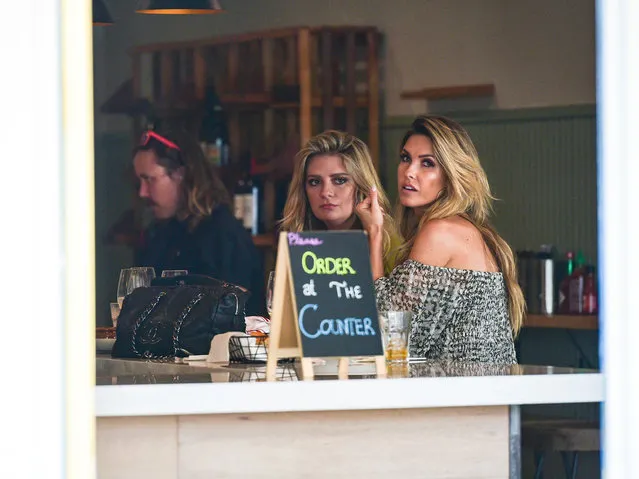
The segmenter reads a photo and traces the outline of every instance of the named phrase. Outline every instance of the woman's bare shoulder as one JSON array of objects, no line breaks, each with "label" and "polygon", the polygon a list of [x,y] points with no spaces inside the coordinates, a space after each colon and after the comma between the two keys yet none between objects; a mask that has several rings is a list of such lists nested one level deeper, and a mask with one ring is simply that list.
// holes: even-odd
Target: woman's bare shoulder
[{"label": "woman's bare shoulder", "polygon": [[445,219],[449,223],[449,227],[454,233],[454,237],[465,245],[470,241],[477,241],[482,242],[482,235],[479,229],[472,223],[468,220],[460,216],[455,216]]},{"label": "woman's bare shoulder", "polygon": [[464,258],[470,250],[474,250],[478,248],[483,248],[483,241],[480,231],[469,221],[459,216],[453,216],[447,218],[431,220],[424,224],[418,233],[409,257],[422,263],[437,266],[449,266],[457,263],[460,258]]},{"label": "woman's bare shoulder", "polygon": [[457,240],[456,237],[459,233],[459,228],[455,221],[451,218],[437,219],[428,221],[421,227],[416,236],[409,258],[428,265],[439,266],[446,266],[454,254],[455,248],[454,244]]}]

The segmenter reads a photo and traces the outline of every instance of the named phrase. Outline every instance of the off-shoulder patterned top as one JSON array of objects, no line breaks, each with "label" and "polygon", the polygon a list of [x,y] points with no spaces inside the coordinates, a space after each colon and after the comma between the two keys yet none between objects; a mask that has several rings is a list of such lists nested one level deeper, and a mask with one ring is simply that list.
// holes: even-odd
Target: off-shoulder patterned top
[{"label": "off-shoulder patterned top", "polygon": [[476,362],[499,364],[516,364],[513,335],[510,326],[507,291],[502,273],[486,272],[431,266],[409,259],[396,267],[388,277],[382,277],[375,281],[378,311],[407,310],[412,312],[412,322],[409,344],[409,356],[440,360]]}]

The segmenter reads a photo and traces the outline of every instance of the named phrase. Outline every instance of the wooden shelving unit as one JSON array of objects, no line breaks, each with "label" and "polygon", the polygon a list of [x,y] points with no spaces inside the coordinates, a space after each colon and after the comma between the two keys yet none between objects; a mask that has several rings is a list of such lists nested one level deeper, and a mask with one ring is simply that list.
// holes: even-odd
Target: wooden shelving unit
[{"label": "wooden shelving unit", "polygon": [[273,248],[275,245],[275,239],[273,234],[268,234],[253,235],[253,243],[259,248]]},{"label": "wooden shelving unit", "polygon": [[[231,159],[235,159],[247,150],[259,158],[273,157],[294,137],[300,146],[316,133],[332,128],[344,130],[361,137],[370,148],[374,161],[378,163],[380,146],[379,133],[379,47],[381,36],[374,26],[324,26],[320,27],[300,27],[263,31],[191,41],[137,46],[131,51],[133,76],[132,87],[133,105],[143,100],[159,106],[163,117],[182,122],[188,117],[188,128],[198,129],[197,119],[208,86],[214,86],[228,115]],[[143,126],[141,115],[132,115],[136,121],[134,135],[138,134]]]},{"label": "wooden shelving unit", "polygon": [[597,315],[554,315],[550,316],[542,315],[532,315],[527,315],[527,316],[524,322],[524,328],[543,328],[562,329],[585,330],[598,330],[599,327]]}]

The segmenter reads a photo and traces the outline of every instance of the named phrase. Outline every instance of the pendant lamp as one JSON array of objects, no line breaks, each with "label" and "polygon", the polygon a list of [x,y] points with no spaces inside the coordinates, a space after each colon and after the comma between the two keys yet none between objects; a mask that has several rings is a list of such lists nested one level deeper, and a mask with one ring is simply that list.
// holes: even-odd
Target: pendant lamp
[{"label": "pendant lamp", "polygon": [[92,22],[94,26],[103,26],[112,25],[113,21],[111,16],[106,6],[102,0],[92,0]]},{"label": "pendant lamp", "polygon": [[137,10],[138,13],[149,14],[173,14],[177,15],[200,14],[215,14],[225,12],[220,5],[219,0],[146,0],[139,2],[141,5]]}]

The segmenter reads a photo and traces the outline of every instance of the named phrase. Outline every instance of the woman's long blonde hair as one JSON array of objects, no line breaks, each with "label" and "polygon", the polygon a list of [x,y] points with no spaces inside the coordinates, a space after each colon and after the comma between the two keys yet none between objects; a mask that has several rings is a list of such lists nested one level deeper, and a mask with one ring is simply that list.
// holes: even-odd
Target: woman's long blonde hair
[{"label": "woman's long blonde hair", "polygon": [[489,223],[494,198],[491,193],[487,177],[482,167],[475,147],[467,132],[456,122],[445,117],[428,115],[417,117],[404,137],[400,147],[400,152],[410,137],[417,134],[427,136],[432,142],[435,156],[445,173],[445,187],[435,201],[429,205],[425,212],[420,216],[412,209],[398,204],[396,215],[398,219],[400,232],[405,240],[397,252],[400,262],[408,258],[419,229],[430,220],[446,218],[458,215],[470,221],[480,232],[488,248],[495,258],[497,265],[504,276],[509,302],[509,316],[512,330],[515,336],[521,328],[525,311],[524,297],[518,282],[516,261],[512,249]]},{"label": "woman's long blonde hair", "polygon": [[[328,130],[311,138],[296,156],[294,170],[280,226],[283,231],[297,232],[315,230],[325,230],[327,226],[313,215],[307,196],[305,188],[307,168],[310,160],[315,156],[336,155],[342,159],[346,172],[351,176],[355,185],[355,200],[358,204],[369,194],[373,186],[377,187],[379,203],[384,216],[383,251],[385,271],[389,272],[395,266],[394,249],[399,243],[399,238],[396,227],[390,213],[391,209],[390,204],[382,188],[368,148],[365,143],[358,138],[348,133],[332,130]],[[353,229],[363,229],[358,217],[354,224]]]}]

